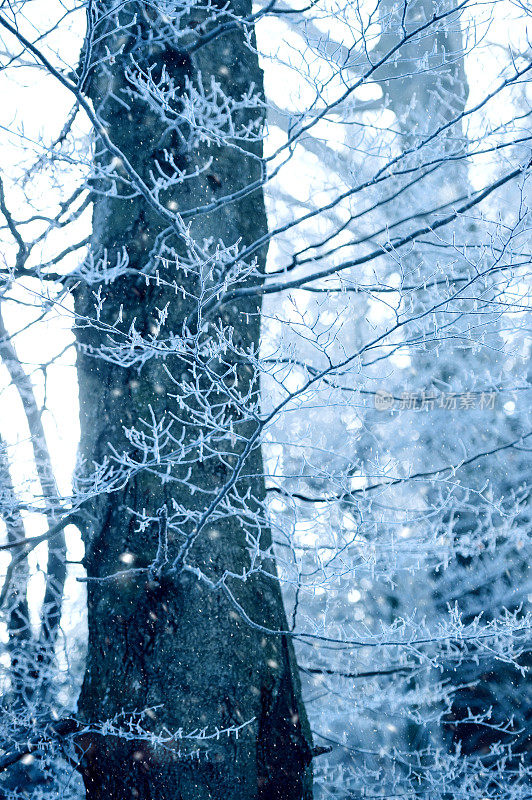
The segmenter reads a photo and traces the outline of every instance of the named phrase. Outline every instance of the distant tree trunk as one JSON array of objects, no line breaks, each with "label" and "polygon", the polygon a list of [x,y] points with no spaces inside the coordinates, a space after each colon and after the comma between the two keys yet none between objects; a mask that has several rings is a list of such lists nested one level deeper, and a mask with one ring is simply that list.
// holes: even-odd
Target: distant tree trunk
[{"label": "distant tree trunk", "polygon": [[[7,595],[8,620],[7,625],[8,638],[7,649],[11,664],[10,678],[11,682],[9,699],[14,706],[20,706],[24,704],[25,694],[29,689],[27,684],[28,664],[23,661],[24,650],[27,652],[27,662],[30,663],[31,630],[27,597],[27,587],[29,575],[27,559],[23,559],[16,567],[11,578],[12,582]],[[2,439],[0,437],[0,489],[15,507],[14,492],[7,457]],[[25,540],[25,532],[23,523],[19,511],[14,510],[11,517],[3,520],[6,526],[8,543],[20,542]],[[15,559],[19,555],[15,549]]]},{"label": "distant tree trunk", "polygon": [[[149,708],[142,725],[154,732],[207,728],[207,733],[252,721],[238,734],[205,741],[198,758],[187,755],[196,745],[184,742],[166,747],[110,736],[90,735],[82,742],[87,751],[81,767],[88,800],[134,798],[157,800],[222,798],[296,800],[311,798],[311,738],[302,702],[292,645],[287,637],[265,634],[245,621],[222,591],[215,591],[188,571],[155,576],[134,570],[124,578],[88,582],[88,662],[79,706],[82,717],[93,722]],[[143,420],[179,412],[179,391],[168,372],[180,380],[196,380],[191,367],[177,356],[148,360],[142,368],[118,366],[100,357],[110,341],[103,325],[113,325],[122,313],[121,331],[127,332],[134,319],[137,332],[148,337],[156,322],[156,309],[168,306],[168,316],[160,337],[179,336],[194,307],[185,292],[196,293],[199,277],[173,263],[160,273],[186,291],[182,293],[146,281],[143,274],[161,267],[158,257],[174,251],[186,260],[186,246],[141,196],[122,200],[109,195],[105,178],[95,185],[92,253],[111,262],[125,249],[131,273],[106,284],[81,286],[77,291],[76,310],[81,317],[94,317],[95,292],[101,289],[100,327],[80,324],[77,332],[82,454],[89,467],[110,455],[109,444],[119,452],[133,449],[124,434],[124,426],[141,428]],[[148,184],[157,158],[165,169],[162,151],[167,147],[179,169],[189,171],[213,158],[212,168],[166,191],[161,197],[167,208],[181,211],[202,205],[260,179],[260,144],[247,144],[243,147],[183,145],[185,137],[167,133],[159,115],[140,99],[127,96],[126,70],[141,64],[157,78],[166,75],[182,93],[187,81],[197,82],[200,71],[205,88],[215,76],[227,95],[239,100],[252,84],[260,91],[263,73],[240,28],[219,36],[190,56],[179,52],[165,34],[165,22],[145,3],[128,3],[97,27],[95,40],[105,32],[106,38],[94,50],[86,91],[114,143]],[[226,458],[212,454],[172,466],[171,479],[164,483],[151,470],[141,469],[116,491],[99,495],[93,503],[94,531],[86,539],[86,567],[89,578],[104,578],[127,568],[124,552],[133,569],[148,566],[157,560],[158,526],[154,523],[139,532],[135,511],[164,521],[162,509],[176,503],[193,513],[202,511],[228,478],[241,446],[238,441],[219,444]],[[201,246],[210,236],[227,244],[255,242],[267,229],[261,189],[239,201],[191,220],[191,235]],[[215,580],[227,568],[238,574],[249,564],[245,526],[233,515],[207,526],[194,544],[188,560]],[[286,630],[287,624],[274,564],[264,573],[230,586],[251,620],[270,629]],[[211,322],[232,326],[239,346],[259,346],[260,300],[254,297],[229,308]],[[250,490],[250,508],[258,508],[265,494],[260,448],[249,454],[239,492]],[[236,386],[243,393],[255,391],[247,368],[235,366]],[[113,158],[98,139],[96,164],[107,169]],[[246,1],[231,3],[233,13],[249,17],[252,5]],[[106,46],[121,53],[103,65],[99,60]],[[186,441],[201,437],[201,429],[190,420]],[[267,548],[272,538],[265,524],[261,534],[261,548]],[[169,539],[169,559],[175,558],[180,540]],[[258,267],[264,269],[265,251],[261,251]],[[192,522],[183,522],[184,533],[190,533]]]},{"label": "distant tree trunk", "polygon": [[[438,171],[431,182],[422,183],[424,195],[447,200],[467,197],[471,193],[462,122],[469,92],[465,63],[466,50],[461,18],[450,16],[440,29],[413,41],[402,52],[401,64],[388,64],[377,73],[391,109],[395,113],[404,148],[413,148],[439,126],[450,126],[438,141],[439,157],[447,153],[460,157],[446,164],[444,181]],[[449,688],[449,709],[441,729],[451,747],[459,746],[462,753],[470,755],[486,753],[490,746],[513,742],[514,755],[527,750],[527,706],[526,678],[516,665],[490,658],[488,650],[481,659],[465,658],[458,666],[454,660],[444,664],[443,677]],[[496,619],[504,607],[515,610],[524,599],[526,559],[508,547],[506,561],[490,549],[484,552],[479,548],[477,554],[465,557],[458,552],[449,566],[433,574],[433,602],[440,612],[457,605],[467,625],[481,612],[485,620]],[[475,375],[494,374],[504,348],[500,334],[500,315],[495,304],[489,325],[487,309],[483,309],[484,349],[465,348],[464,343],[439,356],[435,367],[433,350],[412,350],[416,373],[430,375],[436,385],[459,387],[456,383],[465,374],[472,380],[471,364],[475,363]],[[462,508],[454,502],[442,521],[443,529],[451,526],[456,546],[479,533],[483,512],[480,497],[489,480],[500,498],[511,497],[510,484],[504,485],[491,462],[486,465],[476,463],[461,470],[461,483],[477,490]],[[436,13],[457,8],[454,0],[440,6],[431,0],[420,0],[409,5],[405,21],[416,27]],[[392,0],[381,0],[380,9],[384,20],[389,14],[394,21],[380,45],[381,52],[392,46],[401,28],[403,7]],[[431,418],[423,425],[423,417],[419,417],[418,432],[427,452],[446,443],[447,436],[436,428]],[[478,223],[463,217],[456,239],[476,244]],[[412,262],[426,263],[430,275],[441,254],[426,249],[413,249]],[[482,426],[498,430],[502,427],[495,408],[490,421],[488,410],[483,410]],[[413,65],[428,57],[433,60],[433,68],[418,72],[405,66],[407,56]],[[472,715],[482,716],[491,708],[490,725],[468,722]],[[496,727],[508,723],[512,715],[517,720],[507,734]],[[428,505],[436,509],[438,501],[435,493]],[[526,652],[520,662],[528,667]],[[456,434],[449,425],[449,440]],[[520,727],[525,736],[515,736]],[[519,474],[514,454],[515,474]],[[423,387],[430,395],[432,387]],[[482,368],[482,362],[492,369]]]},{"label": "distant tree trunk", "polygon": [[[0,361],[4,364],[17,391],[24,410],[30,434],[36,471],[45,504],[45,515],[48,526],[52,527],[56,521],[54,510],[57,503],[58,493],[40,411],[37,404],[31,380],[24,370],[5,326],[0,308]],[[66,547],[64,534],[62,531],[48,547],[48,556],[46,574],[46,585],[41,614],[42,619],[39,637],[41,656],[47,663],[53,661],[54,649],[59,632],[64,584],[66,579]],[[18,519],[17,525],[23,527],[22,519]]]}]

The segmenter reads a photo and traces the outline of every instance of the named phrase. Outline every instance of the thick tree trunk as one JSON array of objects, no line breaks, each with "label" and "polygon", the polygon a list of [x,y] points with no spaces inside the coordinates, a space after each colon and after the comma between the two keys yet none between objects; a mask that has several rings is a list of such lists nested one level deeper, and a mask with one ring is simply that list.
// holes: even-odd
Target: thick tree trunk
[{"label": "thick tree trunk", "polygon": [[[94,722],[149,709],[141,724],[155,733],[206,728],[207,735],[231,726],[243,726],[241,733],[198,742],[176,742],[163,747],[144,741],[92,734],[84,738],[83,775],[89,800],[133,798],[165,800],[220,798],[298,800],[311,797],[311,744],[291,642],[284,636],[265,634],[245,621],[223,591],[215,590],[189,572],[163,570],[159,575],[134,569],[150,566],[157,558],[159,525],[152,523],[139,532],[135,512],[156,518],[166,504],[170,514],[176,503],[191,514],[201,513],[228,479],[241,447],[238,440],[219,444],[230,455],[175,459],[166,483],[152,470],[140,469],[121,487],[94,500],[95,529],[86,541],[86,566],[89,578],[105,578],[126,569],[124,552],[132,571],[124,577],[88,582],[89,641],[87,670],[80,700],[80,715]],[[191,56],[183,55],[160,33],[165,26],[146,3],[129,3],[120,13],[107,19],[105,46],[123,52],[104,67],[95,65],[86,88],[112,140],[146,182],[164,146],[170,148],[180,169],[191,169],[213,158],[210,170],[167,191],[161,198],[169,209],[187,210],[235,191],[260,178],[260,145],[246,145],[247,152],[225,146],[184,148],[177,135],[165,134],[165,126],[143,101],[126,96],[126,68],[134,69],[132,58],[160,77],[164,70],[182,92],[186,80],[197,81],[199,71],[206,88],[214,75],[228,96],[240,99],[253,82],[259,91],[263,81],[256,56],[238,29],[214,39]],[[134,319],[138,333],[149,338],[157,310],[168,305],[168,316],[159,336],[178,335],[194,307],[187,296],[131,273],[101,286],[100,328],[81,325],[78,330],[82,457],[101,463],[112,451],[134,450],[124,435],[124,426],[142,428],[142,421],[179,413],[179,391],[169,373],[179,380],[196,380],[191,366],[176,354],[148,360],[141,369],[120,367],[97,356],[110,341],[102,325],[115,323],[121,313],[120,329],[126,332]],[[106,251],[109,262],[125,248],[133,271],[154,272],[164,243],[186,258],[186,248],[143,198],[119,199],[99,193],[94,206],[92,251],[98,257]],[[214,581],[227,569],[240,574],[249,564],[245,527],[236,515],[205,525],[186,559]],[[209,236],[228,244],[253,242],[267,230],[261,190],[213,213],[192,219],[191,234],[201,247]],[[249,618],[270,629],[286,630],[287,624],[274,564],[264,573],[230,585]],[[260,301],[248,301],[232,306],[217,321],[234,327],[234,339],[239,346],[259,345]],[[259,508],[264,495],[260,449],[249,453],[239,490],[251,490],[250,513]],[[196,293],[199,277],[172,264],[160,273],[186,291]],[[94,317],[94,294],[99,285],[78,288],[75,311],[83,317]],[[250,387],[249,369],[236,367],[237,387],[244,392]],[[176,556],[183,539],[169,535],[168,564]],[[232,4],[233,12],[249,16],[252,7],[246,2]],[[202,435],[191,419],[185,434],[188,442]],[[98,163],[108,165],[112,158],[99,143]],[[262,549],[272,541],[266,526],[261,532]],[[183,522],[183,535],[191,534],[193,520]],[[259,267],[264,267],[265,252],[260,253]],[[251,421],[244,430],[253,433]]]}]

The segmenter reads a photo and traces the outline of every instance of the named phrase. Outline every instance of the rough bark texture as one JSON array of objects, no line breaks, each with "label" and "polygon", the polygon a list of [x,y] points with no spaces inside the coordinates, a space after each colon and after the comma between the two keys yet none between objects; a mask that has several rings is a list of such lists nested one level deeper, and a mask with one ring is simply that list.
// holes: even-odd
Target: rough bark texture
[{"label": "rough bark texture", "polygon": [[[152,580],[144,573],[132,573],[122,579],[88,583],[89,640],[87,669],[79,705],[81,715],[91,722],[156,706],[142,724],[154,731],[224,727],[254,720],[239,735],[206,741],[199,758],[186,755],[196,747],[184,743],[164,748],[108,736],[87,735],[82,743],[86,753],[82,766],[88,800],[134,798],[144,800],[219,799],[306,800],[311,797],[311,738],[300,696],[300,687],[291,642],[280,636],[265,635],[243,621],[222,592],[214,592],[189,573]],[[165,196],[165,202],[181,211],[213,200],[218,194],[235,191],[260,177],[260,147],[253,144],[255,158],[229,148],[186,151],[175,141],[165,138],[162,123],[142,102],[129,100],[129,110],[109,96],[119,97],[128,86],[123,73],[131,54],[160,69],[162,62],[177,86],[201,72],[206,85],[214,74],[231,96],[241,97],[253,81],[259,89],[263,82],[257,59],[238,30],[218,38],[192,56],[181,56],[168,44],[154,43],[143,3],[127,5],[120,22],[132,21],[133,6],[139,6],[137,22],[122,35],[123,52],[108,69],[95,68],[90,75],[86,90],[108,127],[109,136],[146,181],[162,147],[172,147],[180,168],[201,165],[208,155],[214,158],[211,174],[189,180]],[[140,371],[115,366],[89,354],[106,343],[105,335],[91,327],[80,327],[78,363],[82,434],[81,453],[89,462],[102,462],[112,444],[119,452],[132,446],[124,439],[123,428],[155,415],[177,410],[176,390],[158,358],[148,361]],[[101,578],[125,569],[120,557],[126,551],[134,556],[133,568],[149,565],[157,556],[157,530],[155,525],[140,533],[128,508],[153,514],[174,499],[191,509],[203,508],[206,500],[199,492],[192,496],[176,482],[162,482],[148,471],[140,471],[121,489],[94,501],[95,529],[85,542],[87,575]],[[164,223],[140,196],[128,201],[99,195],[94,206],[92,251],[97,255],[107,250],[110,259],[126,247],[132,268],[145,271],[158,255]],[[182,296],[132,275],[102,286],[102,322],[114,323],[122,305],[124,332],[135,318],[137,331],[147,336],[154,322],[153,311],[169,303],[169,314],[160,336],[179,332],[192,307]],[[210,235],[227,243],[254,241],[267,229],[262,193],[258,192],[215,213],[192,220],[192,235],[199,241]],[[248,562],[245,535],[237,517],[206,528],[195,544],[189,560],[214,577],[227,568],[239,572]],[[287,629],[279,583],[273,573],[231,587],[251,619],[272,629]],[[259,300],[247,301],[224,312],[223,321],[235,327],[235,338],[243,344],[259,343]],[[199,456],[191,466],[190,481],[208,490],[222,486],[230,470],[216,457],[202,462]],[[257,500],[264,496],[260,450],[253,451],[244,470]],[[94,286],[78,289],[75,308],[80,315],[94,316]],[[167,276],[189,289],[196,279],[173,266]],[[170,356],[165,365],[179,374],[184,367]],[[232,5],[239,15],[252,12],[247,2]],[[182,252],[182,245],[169,234],[165,242]],[[110,34],[106,43],[115,48],[119,35]],[[249,377],[240,369],[237,376],[244,386]],[[268,545],[269,531],[262,531],[262,546]],[[111,160],[101,149],[101,164]]]}]

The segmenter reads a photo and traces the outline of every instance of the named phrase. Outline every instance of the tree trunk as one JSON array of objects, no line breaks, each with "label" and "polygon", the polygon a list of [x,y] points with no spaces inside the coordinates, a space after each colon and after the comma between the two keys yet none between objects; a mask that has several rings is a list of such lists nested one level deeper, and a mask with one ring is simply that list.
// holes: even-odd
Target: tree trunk
[{"label": "tree trunk", "polygon": [[[286,636],[268,634],[248,623],[225,591],[210,586],[227,570],[239,574],[251,564],[246,537],[259,518],[265,489],[260,448],[250,448],[238,485],[243,514],[208,517],[195,540],[193,527],[226,483],[257,423],[243,418],[224,386],[221,363],[212,366],[214,378],[176,350],[139,364],[117,365],[108,324],[127,334],[133,320],[139,335],[166,343],[180,335],[195,306],[189,295],[198,293],[199,274],[180,267],[191,258],[191,248],[140,194],[126,200],[111,196],[107,178],[95,182],[92,253],[112,263],[125,249],[130,271],[110,282],[80,286],[76,298],[81,429],[81,453],[87,466],[126,450],[131,458],[142,458],[123,428],[143,429],[142,420],[174,420],[173,435],[187,447],[204,437],[199,404],[182,390],[187,381],[198,384],[212,406],[225,403],[238,433],[181,458],[163,453],[165,476],[157,464],[135,470],[93,501],[94,529],[86,539],[86,566],[89,579],[88,588],[89,639],[87,668],[79,705],[82,717],[93,723],[145,710],[141,725],[156,734],[205,728],[207,737],[218,729],[243,726],[239,733],[199,741],[175,740],[163,746],[140,736],[132,739],[94,733],[81,739],[85,754],[81,767],[89,800],[133,798],[165,800],[220,798],[298,800],[311,797],[311,738],[302,702],[292,644]],[[188,54],[169,35],[171,24],[148,4],[129,3],[97,24],[93,53],[88,42],[84,55],[94,63],[85,88],[112,141],[148,185],[157,160],[169,175],[162,151],[167,147],[179,169],[189,171],[213,158],[212,167],[160,194],[166,208],[181,211],[203,205],[261,179],[260,143],[199,145],[182,122],[170,132],[159,114],[138,97],[127,96],[128,80],[139,68],[175,83],[177,109],[187,85],[210,87],[211,76],[218,79],[227,97],[239,100],[252,84],[261,91],[263,73],[239,26]],[[234,203],[188,220],[191,238],[202,248],[210,236],[216,243],[249,245],[267,230],[261,189]],[[232,592],[248,618],[272,631],[288,629],[274,564],[270,561],[245,581],[229,579]],[[260,301],[247,299],[213,318],[210,330],[200,329],[198,341],[205,343],[218,323],[232,327],[236,347],[259,347]],[[230,385],[251,403],[258,398],[252,371],[235,356]],[[189,570],[149,567],[161,563],[161,533],[169,537],[163,565],[174,562],[187,535],[191,544],[185,560]],[[96,166],[121,171],[120,161],[97,139]],[[231,12],[249,17],[252,6],[246,1],[231,3]],[[260,548],[266,550],[272,541],[266,523],[260,522]],[[99,326],[82,322],[95,316],[95,293],[101,290]],[[180,290],[144,278],[157,270]],[[156,310],[168,306],[168,316],[158,335]],[[237,122],[250,121],[250,110],[234,111]],[[151,519],[139,530],[137,514]],[[102,62],[106,46],[115,56]],[[170,259],[166,269],[158,259],[161,254]],[[264,270],[265,252],[261,251],[258,266]],[[201,570],[203,581],[191,570]]]}]

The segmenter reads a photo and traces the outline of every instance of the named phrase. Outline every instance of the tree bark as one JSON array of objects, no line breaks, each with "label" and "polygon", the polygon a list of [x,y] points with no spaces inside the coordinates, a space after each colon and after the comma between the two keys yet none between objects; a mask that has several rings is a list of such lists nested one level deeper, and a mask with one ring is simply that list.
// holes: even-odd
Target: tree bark
[{"label": "tree bark", "polygon": [[[119,489],[98,495],[92,503],[95,527],[87,538],[85,563],[89,580],[88,587],[88,662],[78,709],[85,720],[95,722],[149,709],[141,724],[156,734],[205,728],[207,735],[231,726],[243,726],[239,733],[199,742],[176,741],[164,747],[145,740],[89,733],[80,742],[85,752],[81,768],[89,800],[133,798],[165,800],[217,798],[305,800],[311,797],[311,737],[304,710],[292,645],[287,636],[267,634],[245,621],[225,592],[214,589],[189,571],[148,570],[158,560],[159,532],[176,505],[186,510],[182,535],[190,535],[194,522],[229,479],[233,467],[254,427],[247,420],[235,442],[220,441],[218,451],[171,463],[168,480],[162,481],[156,470],[139,469]],[[141,420],[179,414],[179,380],[199,381],[206,394],[210,386],[178,352],[134,366],[119,366],[101,357],[111,340],[104,327],[123,317],[117,328],[126,333],[134,320],[137,332],[148,338],[156,323],[156,309],[168,306],[168,315],[159,335],[167,342],[172,334],[179,337],[195,306],[187,294],[198,290],[198,277],[171,259],[165,271],[157,257],[174,252],[185,261],[190,255],[186,245],[141,195],[126,200],[111,196],[104,177],[95,183],[92,254],[112,261],[125,249],[129,259],[129,273],[107,283],[79,286],[76,297],[81,433],[80,451],[87,466],[111,456],[110,445],[118,452],[135,450],[124,434],[124,427],[142,428]],[[165,34],[164,23],[149,4],[131,2],[99,24],[94,41],[105,33],[103,44],[85,48],[94,65],[84,86],[112,141],[148,185],[157,158],[165,170],[163,148],[170,150],[179,169],[189,170],[213,157],[211,168],[161,194],[166,208],[182,211],[209,203],[261,179],[261,144],[185,146],[189,130],[168,132],[159,115],[139,98],[128,96],[127,70],[143,65],[157,77],[167,75],[182,94],[188,81],[208,87],[215,76],[228,96],[239,100],[252,85],[262,90],[262,75],[255,52],[246,43],[241,26],[213,39],[189,56]],[[238,574],[249,566],[245,523],[235,515],[207,522],[189,551],[186,561],[215,582],[226,569]],[[227,244],[255,242],[267,229],[261,189],[239,201],[191,219],[191,236],[201,247],[209,237]],[[233,580],[231,590],[249,618],[270,630],[288,629],[275,567],[271,560],[245,582]],[[237,347],[259,347],[260,300],[245,300],[214,318],[203,342],[220,322],[233,328]],[[238,487],[242,497],[248,489],[247,519],[257,519],[265,492],[260,448],[250,451]],[[257,389],[249,369],[235,358],[234,387],[256,400]],[[167,563],[176,557],[183,540],[169,527]],[[113,157],[97,138],[96,167],[109,168]],[[142,273],[156,270],[185,293],[146,280]],[[201,425],[190,417],[185,433],[185,444],[202,437]],[[82,322],[93,315],[96,291],[101,290],[100,326]],[[230,3],[231,11],[243,17],[252,13],[248,0]],[[156,522],[139,531],[135,514],[144,512]],[[261,549],[267,549],[272,539],[265,523],[260,532]],[[106,47],[118,54],[109,61],[97,62]],[[212,395],[211,402],[224,402],[224,391]],[[234,115],[244,122],[251,114],[245,110]],[[258,266],[263,271],[266,252],[261,251]],[[229,411],[238,423],[238,410]]]},{"label": "tree bark", "polygon": [[[48,527],[52,527],[56,521],[54,509],[57,504],[58,493],[40,411],[37,404],[31,380],[22,366],[4,323],[0,308],[0,359],[4,364],[17,391],[24,410],[30,434],[36,471],[45,504],[45,515]],[[54,656],[54,650],[59,631],[64,586],[66,578],[66,545],[64,533],[62,531],[48,546],[45,595],[43,600],[39,638],[40,659],[47,663],[52,663]],[[21,519],[18,524],[23,526]]]}]

